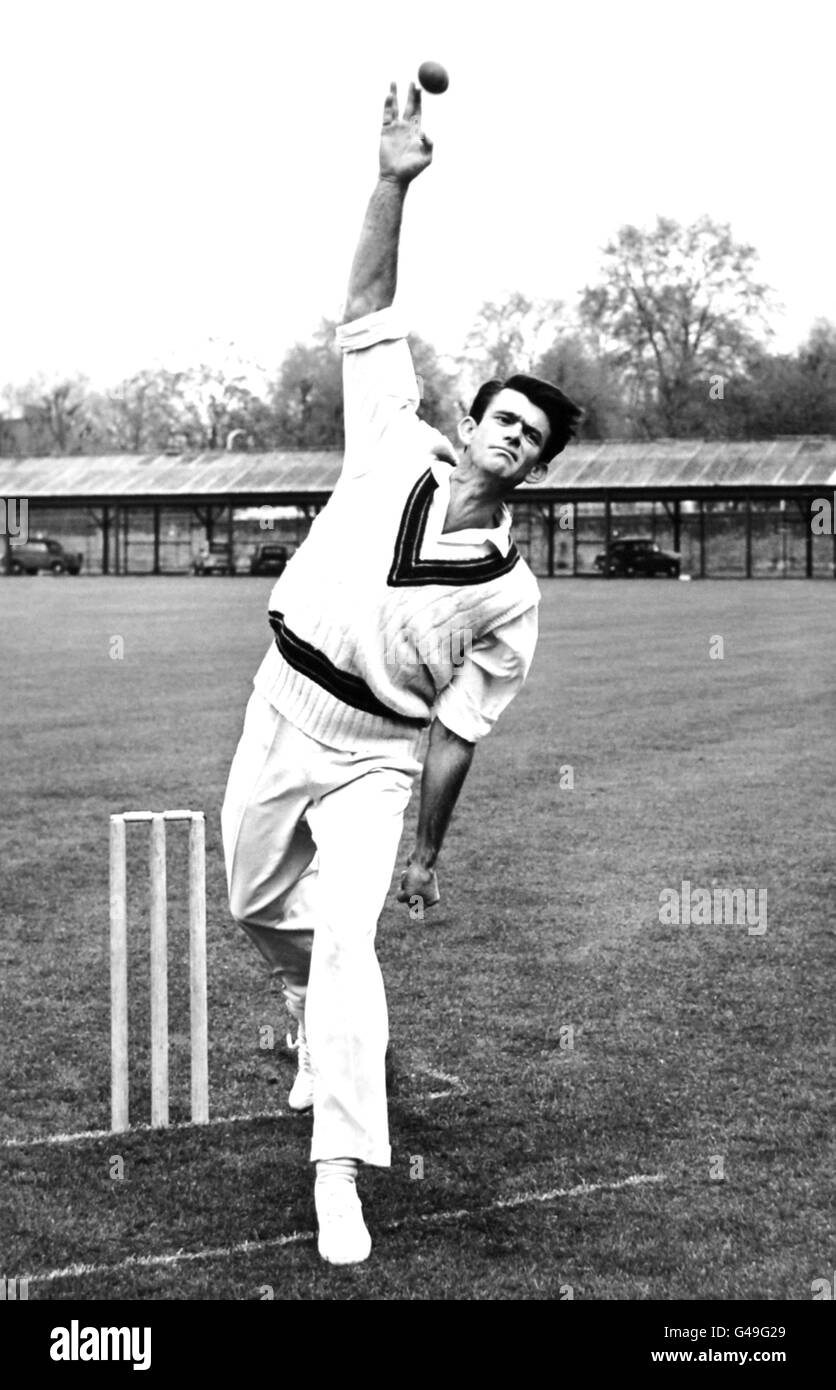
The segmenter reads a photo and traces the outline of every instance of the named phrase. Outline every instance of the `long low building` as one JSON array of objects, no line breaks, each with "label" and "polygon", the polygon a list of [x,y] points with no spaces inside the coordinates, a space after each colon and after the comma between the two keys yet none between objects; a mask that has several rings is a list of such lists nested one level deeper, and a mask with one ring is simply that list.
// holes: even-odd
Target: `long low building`
[{"label": "long low building", "polygon": [[[836,438],[812,436],[747,442],[670,440],[573,444],[552,462],[546,479],[534,488],[523,484],[513,505],[517,543],[537,573],[545,577],[597,574],[596,559],[616,537],[642,536],[681,554],[683,571],[697,577],[836,576],[836,549],[832,521],[836,489]],[[0,497],[26,504],[29,534],[45,533],[81,547],[87,572],[118,573],[187,573],[201,547],[225,545],[234,571],[244,569],[258,540],[283,538],[293,550],[333,490],[343,461],[340,450],[300,452],[44,457],[0,457]]]}]

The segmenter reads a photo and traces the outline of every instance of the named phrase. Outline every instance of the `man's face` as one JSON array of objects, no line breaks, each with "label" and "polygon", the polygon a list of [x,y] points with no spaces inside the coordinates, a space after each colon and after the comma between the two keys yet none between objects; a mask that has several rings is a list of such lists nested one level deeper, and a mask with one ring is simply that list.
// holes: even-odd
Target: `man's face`
[{"label": "man's face", "polygon": [[489,403],[480,423],[468,416],[459,426],[460,439],[469,447],[471,463],[481,471],[503,482],[509,490],[521,482],[538,462],[549,437],[549,423],[547,415],[523,394],[504,387]]}]

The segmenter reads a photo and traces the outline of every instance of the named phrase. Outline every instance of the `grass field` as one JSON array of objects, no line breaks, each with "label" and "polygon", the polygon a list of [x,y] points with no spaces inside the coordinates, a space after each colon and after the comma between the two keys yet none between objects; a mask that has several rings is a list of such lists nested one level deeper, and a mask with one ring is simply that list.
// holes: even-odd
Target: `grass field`
[{"label": "grass field", "polygon": [[[749,1299],[810,1300],[812,1282],[833,1270],[834,1236],[829,1223],[833,935],[832,718],[836,661],[833,584],[544,582],[540,648],[528,685],[478,753],[442,858],[442,907],[418,924],[390,899],[378,935],[391,1012],[393,1170],[364,1172],[360,1183],[375,1247],[369,1264],[342,1272],[317,1261],[308,1150],[310,1121],[285,1112],[292,1065],[283,1050],[284,1021],[261,961],[227,916],[217,815],[253,672],[269,638],[265,615],[270,580],[43,579],[2,583],[4,852],[2,858],[3,1202],[0,1275],[31,1278],[29,1298],[205,1299],[409,1299]],[[52,1144],[9,1142],[107,1128],[109,1116],[108,814],[117,809],[186,805],[207,810],[212,1115],[275,1117]],[[760,936],[739,925],[670,926],[659,922],[660,892],[695,885],[768,889],[768,928]],[[188,1055],[184,843],[171,831],[173,1121],[186,1120]],[[148,1118],[144,846],[134,830],[133,1118]],[[709,659],[710,638],[723,637],[723,659]],[[267,1024],[277,1030],[274,1050],[260,1047]]]}]

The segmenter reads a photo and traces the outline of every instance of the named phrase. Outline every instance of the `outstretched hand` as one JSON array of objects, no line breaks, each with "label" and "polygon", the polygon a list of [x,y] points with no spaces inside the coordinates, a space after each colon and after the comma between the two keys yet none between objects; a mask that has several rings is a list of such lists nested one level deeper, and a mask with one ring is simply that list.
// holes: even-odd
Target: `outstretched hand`
[{"label": "outstretched hand", "polygon": [[411,82],[402,117],[398,113],[398,100],[396,83],[392,83],[385,101],[380,144],[380,177],[407,185],[431,163],[433,147],[432,142],[421,130],[421,91]]}]

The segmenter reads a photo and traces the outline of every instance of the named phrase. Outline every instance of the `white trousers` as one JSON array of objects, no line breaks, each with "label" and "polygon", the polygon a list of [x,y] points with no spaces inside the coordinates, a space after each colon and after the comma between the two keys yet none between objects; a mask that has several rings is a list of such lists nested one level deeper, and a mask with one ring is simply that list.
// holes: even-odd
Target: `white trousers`
[{"label": "white trousers", "polygon": [[231,914],[286,983],[307,990],[304,1022],[314,1070],[314,1114],[311,1160],[350,1157],[381,1167],[391,1163],[385,1078],[388,1019],[383,982],[374,946],[377,922],[388,892],[413,781],[421,766],[405,744],[358,753],[333,749],[309,737],[286,719],[255,691],[247,707],[243,732],[231,768],[222,814],[222,829]]}]

